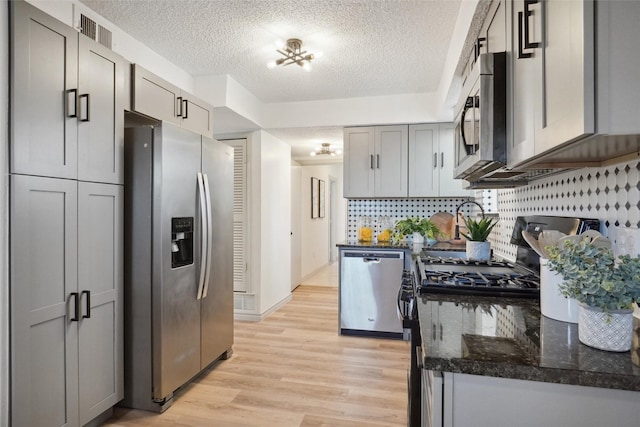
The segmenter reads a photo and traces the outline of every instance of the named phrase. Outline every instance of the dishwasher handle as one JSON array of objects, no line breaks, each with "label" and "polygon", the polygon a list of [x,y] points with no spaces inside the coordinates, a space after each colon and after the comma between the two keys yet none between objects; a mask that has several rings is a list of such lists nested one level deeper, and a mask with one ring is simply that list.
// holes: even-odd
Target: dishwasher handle
[{"label": "dishwasher handle", "polygon": [[380,263],[381,259],[377,257],[364,257],[363,260],[366,263]]}]

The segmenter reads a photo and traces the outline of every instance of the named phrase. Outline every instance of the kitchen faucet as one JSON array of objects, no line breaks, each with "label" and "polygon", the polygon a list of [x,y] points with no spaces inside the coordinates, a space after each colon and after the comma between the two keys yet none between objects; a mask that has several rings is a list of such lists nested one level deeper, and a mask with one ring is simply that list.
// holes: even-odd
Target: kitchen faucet
[{"label": "kitchen faucet", "polygon": [[483,208],[482,205],[475,201],[471,200],[468,200],[463,202],[457,206],[455,214],[456,218],[456,222],[454,236],[454,240],[460,240],[459,212],[460,210],[465,204],[473,204],[477,205],[480,209],[483,217],[485,216],[485,213]]}]

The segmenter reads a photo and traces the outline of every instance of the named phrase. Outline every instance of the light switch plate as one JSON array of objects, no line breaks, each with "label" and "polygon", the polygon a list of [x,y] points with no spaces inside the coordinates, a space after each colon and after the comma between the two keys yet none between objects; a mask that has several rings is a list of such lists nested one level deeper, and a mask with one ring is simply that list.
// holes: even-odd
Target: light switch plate
[{"label": "light switch plate", "polygon": [[625,255],[636,256],[640,256],[640,229],[636,228],[620,227],[615,227],[614,233],[610,237],[613,243],[612,248],[616,256]]}]

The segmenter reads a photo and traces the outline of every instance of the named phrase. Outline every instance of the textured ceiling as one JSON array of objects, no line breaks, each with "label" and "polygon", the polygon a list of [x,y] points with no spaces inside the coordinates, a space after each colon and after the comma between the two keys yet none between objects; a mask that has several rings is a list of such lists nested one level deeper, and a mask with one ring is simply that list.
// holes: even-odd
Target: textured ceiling
[{"label": "textured ceiling", "polygon": [[[86,5],[149,47],[193,76],[228,74],[263,102],[271,103],[335,99],[369,96],[431,92],[437,90],[461,0],[167,0],[80,0]],[[341,128],[316,128],[312,129],[269,129],[270,133],[291,145],[293,158],[302,159],[323,140],[342,146]],[[292,37],[303,39],[303,48],[314,54],[322,53],[312,62],[312,72],[306,72],[296,65],[268,69],[265,64],[279,57],[275,49]]]}]

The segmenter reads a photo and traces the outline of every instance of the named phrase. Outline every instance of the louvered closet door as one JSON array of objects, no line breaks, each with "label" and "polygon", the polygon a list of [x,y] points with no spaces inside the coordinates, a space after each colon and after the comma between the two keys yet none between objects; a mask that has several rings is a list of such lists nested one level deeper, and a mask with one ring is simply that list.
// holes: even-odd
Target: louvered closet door
[{"label": "louvered closet door", "polygon": [[234,180],[233,203],[233,239],[234,243],[233,274],[234,292],[249,292],[247,272],[247,265],[248,259],[246,251],[248,250],[247,237],[247,208],[246,185],[246,139],[222,141],[234,148]]}]

